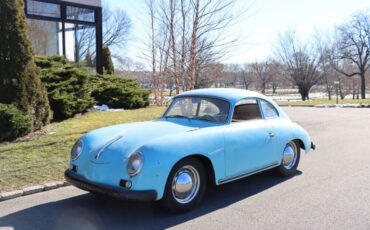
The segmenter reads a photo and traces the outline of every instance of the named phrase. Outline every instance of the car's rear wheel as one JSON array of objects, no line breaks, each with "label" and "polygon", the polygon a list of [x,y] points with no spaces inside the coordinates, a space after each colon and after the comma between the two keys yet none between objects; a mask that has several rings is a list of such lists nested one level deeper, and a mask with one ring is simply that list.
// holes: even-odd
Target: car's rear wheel
[{"label": "car's rear wheel", "polygon": [[291,176],[295,174],[299,163],[300,157],[300,146],[298,142],[296,141],[289,141],[291,142],[287,143],[284,149],[283,154],[283,158],[281,164],[277,169],[278,173],[282,176]]},{"label": "car's rear wheel", "polygon": [[171,171],[166,184],[164,195],[161,201],[161,205],[166,209],[173,212],[184,212],[189,210],[193,208],[198,205],[201,201],[204,195],[206,187],[206,182],[205,169],[203,165],[200,161],[195,158],[186,158],[175,165]]}]

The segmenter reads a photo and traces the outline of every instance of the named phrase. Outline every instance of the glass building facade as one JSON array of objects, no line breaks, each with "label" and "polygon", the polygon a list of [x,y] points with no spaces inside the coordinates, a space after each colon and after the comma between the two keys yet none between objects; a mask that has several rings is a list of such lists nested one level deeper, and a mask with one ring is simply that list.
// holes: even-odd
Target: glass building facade
[{"label": "glass building facade", "polygon": [[[102,10],[100,4],[90,5],[81,3],[88,3],[93,0],[79,0],[80,3],[66,1],[50,0],[25,0],[25,11],[28,23],[28,34],[33,46],[34,52],[38,55],[62,55],[72,61],[79,63],[84,62],[87,66],[96,67],[96,72],[103,73],[102,60]],[[96,0],[99,4],[100,0]]]}]

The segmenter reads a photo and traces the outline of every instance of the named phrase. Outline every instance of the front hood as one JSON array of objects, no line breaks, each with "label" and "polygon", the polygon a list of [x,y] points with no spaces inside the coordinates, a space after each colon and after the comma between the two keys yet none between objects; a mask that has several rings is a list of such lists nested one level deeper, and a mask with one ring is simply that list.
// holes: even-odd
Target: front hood
[{"label": "front hood", "polygon": [[198,127],[191,124],[191,122],[185,123],[176,123],[168,121],[159,120],[157,121],[132,123],[107,127],[95,130],[89,133],[84,136],[84,143],[88,152],[90,160],[96,163],[109,163],[113,161],[125,159],[128,155],[135,151],[146,143],[154,139],[163,137],[169,135],[174,135],[178,133],[186,132],[198,129]]}]

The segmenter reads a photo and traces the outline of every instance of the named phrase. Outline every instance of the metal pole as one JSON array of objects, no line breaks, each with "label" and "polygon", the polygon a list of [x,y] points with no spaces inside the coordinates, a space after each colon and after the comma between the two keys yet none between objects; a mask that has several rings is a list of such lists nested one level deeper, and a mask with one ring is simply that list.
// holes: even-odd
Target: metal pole
[{"label": "metal pole", "polygon": [[102,8],[97,8],[95,11],[95,22],[96,28],[95,32],[96,34],[96,69],[99,74],[103,74],[103,61],[102,57],[103,41],[103,37],[102,13]]}]

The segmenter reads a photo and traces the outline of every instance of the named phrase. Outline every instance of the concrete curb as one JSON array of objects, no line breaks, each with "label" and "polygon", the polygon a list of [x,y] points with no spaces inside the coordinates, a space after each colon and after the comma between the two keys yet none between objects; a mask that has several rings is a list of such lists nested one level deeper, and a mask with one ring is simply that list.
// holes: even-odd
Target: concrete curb
[{"label": "concrete curb", "polygon": [[370,108],[370,104],[320,104],[318,105],[278,105],[281,107],[306,107],[323,108]]},{"label": "concrete curb", "polygon": [[54,182],[46,183],[42,185],[37,185],[29,187],[24,188],[24,189],[7,192],[0,193],[0,202],[20,197],[42,192],[44,191],[48,191],[54,189],[60,188],[65,186],[69,186],[70,184],[66,181],[56,181]]},{"label": "concrete curb", "polygon": [[314,105],[278,105],[281,107],[314,107]]},{"label": "concrete curb", "polygon": [[362,103],[358,104],[352,104],[346,103],[348,104],[326,104],[316,105],[315,108],[370,108],[370,104],[366,104]]}]

